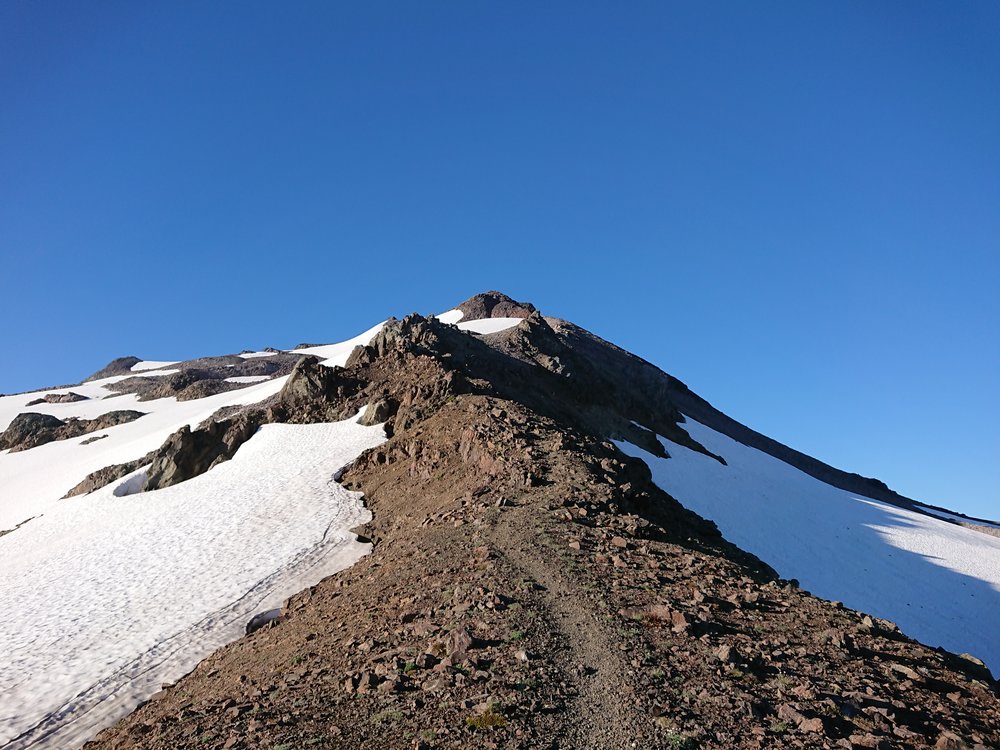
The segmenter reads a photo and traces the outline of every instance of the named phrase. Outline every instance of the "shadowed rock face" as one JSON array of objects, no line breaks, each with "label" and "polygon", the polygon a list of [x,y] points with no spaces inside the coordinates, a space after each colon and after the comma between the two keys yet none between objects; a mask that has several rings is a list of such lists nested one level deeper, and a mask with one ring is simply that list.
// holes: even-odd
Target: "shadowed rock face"
[{"label": "shadowed rock face", "polygon": [[194,431],[187,425],[171,435],[163,446],[155,452],[143,487],[144,491],[157,489],[177,484],[207,471],[220,462],[230,459],[237,449],[253,435],[262,423],[262,412],[255,411],[241,414],[233,418],[211,422]]},{"label": "shadowed rock face", "polygon": [[30,449],[50,442],[72,438],[99,430],[130,422],[144,415],[141,411],[121,410],[106,413],[90,420],[73,418],[61,420],[51,415],[30,412],[17,415],[4,432],[0,434],[0,450],[8,449],[13,452]]}]

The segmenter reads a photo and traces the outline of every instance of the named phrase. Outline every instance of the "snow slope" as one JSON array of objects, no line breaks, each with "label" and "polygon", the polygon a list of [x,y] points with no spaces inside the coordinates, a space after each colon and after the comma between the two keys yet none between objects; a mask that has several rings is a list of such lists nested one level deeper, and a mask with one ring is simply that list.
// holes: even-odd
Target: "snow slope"
[{"label": "snow slope", "polygon": [[458,322],[457,327],[461,330],[481,334],[489,334],[499,332],[514,327],[522,322],[523,318],[509,317],[481,319],[463,322]]},{"label": "snow slope", "polygon": [[795,578],[811,593],[896,622],[906,634],[930,645],[979,657],[998,675],[1000,665],[1000,539],[970,529],[834,488],[767,454],[744,445],[688,418],[683,427],[708,450],[725,458],[728,465],[659,437],[671,458],[656,457],[629,443],[616,443],[624,453],[643,459],[651,469],[655,483],[685,506],[716,522],[725,538],[758,556],[787,578]]},{"label": "snow slope", "polygon": [[334,344],[309,347],[287,351],[291,353],[303,355],[312,355],[324,360],[323,364],[330,366],[344,366],[352,350],[359,345],[367,345],[371,340],[384,326],[383,322],[349,340]]},{"label": "snow slope", "polygon": [[[72,387],[73,392],[93,396],[92,400],[61,404],[49,404],[34,406],[27,410],[54,414],[59,417],[74,416],[91,418],[113,410],[132,409],[146,413],[134,421],[72,439],[56,441],[22,452],[0,452],[0,530],[10,529],[27,520],[47,512],[73,487],[90,473],[104,467],[136,459],[159,447],[170,434],[186,424],[195,426],[223,406],[255,403],[279,392],[287,377],[283,377],[205,398],[179,402],[174,397],[140,402],[134,393],[107,398],[101,396],[110,393],[104,386],[119,376]],[[80,443],[103,433],[109,437],[85,445]],[[21,394],[22,403],[29,396],[37,398],[39,394]],[[14,409],[10,419],[25,408]],[[8,416],[0,412],[0,420]]]},{"label": "snow slope", "polygon": [[117,497],[113,486],[58,505],[14,533],[0,538],[0,582],[5,614],[0,620],[0,696],[0,748],[67,748],[81,743],[100,727],[121,716],[165,682],[181,677],[214,649],[240,636],[252,614],[279,606],[285,597],[348,565],[369,549],[346,530],[370,519],[357,494],[346,491],[332,480],[335,471],[385,439],[383,427],[363,427],[352,420],[331,424],[265,426],[228,461],[192,480],[150,493]]}]

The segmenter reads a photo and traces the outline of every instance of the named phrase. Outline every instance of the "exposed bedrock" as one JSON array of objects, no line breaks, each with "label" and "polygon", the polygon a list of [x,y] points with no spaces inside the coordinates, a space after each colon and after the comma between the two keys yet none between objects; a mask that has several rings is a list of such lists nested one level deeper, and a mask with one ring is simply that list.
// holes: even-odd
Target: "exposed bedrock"
[{"label": "exposed bedrock", "polygon": [[263,422],[263,412],[253,411],[228,419],[211,422],[193,431],[186,425],[175,433],[155,452],[143,487],[144,491],[162,488],[180,483],[205,472],[217,464],[230,458],[242,444],[252,436]]},{"label": "exposed bedrock", "polygon": [[463,321],[504,317],[527,317],[532,313],[538,311],[532,303],[519,302],[498,291],[488,291],[474,296],[456,307],[463,312]]},{"label": "exposed bedrock", "polygon": [[31,449],[50,442],[72,438],[99,430],[130,422],[144,415],[143,411],[121,410],[105,413],[93,419],[70,418],[63,420],[51,415],[29,412],[17,415],[4,432],[0,433],[0,450],[10,449],[12,452]]},{"label": "exposed bedrock", "polygon": [[25,405],[29,407],[44,403],[53,404],[79,402],[89,398],[73,392],[59,394],[47,394],[44,396],[30,401]]}]

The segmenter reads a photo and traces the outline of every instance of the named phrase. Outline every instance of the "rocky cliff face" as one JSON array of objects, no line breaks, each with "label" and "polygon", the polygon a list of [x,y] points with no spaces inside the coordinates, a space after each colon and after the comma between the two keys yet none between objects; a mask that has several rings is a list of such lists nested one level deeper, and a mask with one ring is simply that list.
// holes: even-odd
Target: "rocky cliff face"
[{"label": "rocky cliff face", "polygon": [[339,479],[364,493],[375,520],[361,531],[376,546],[363,561],[288,600],[279,620],[222,650],[121,723],[101,734],[88,748],[571,748],[1000,747],[1000,705],[996,684],[980,663],[915,643],[890,624],[813,597],[722,538],[714,525],[686,509],[652,483],[646,464],[621,454],[609,439],[622,438],[654,449],[656,433],[708,454],[684,430],[680,410],[696,399],[674,378],[567,323],[542,317],[533,307],[489,293],[464,305],[466,315],[524,317],[517,327],[482,338],[416,315],[388,323],[369,345],[355,350],[344,368],[326,368],[310,357],[300,360],[275,402],[172,437],[158,453],[149,477],[150,487],[181,481],[227,458],[265,421],[328,421],[363,411],[366,422],[384,422],[390,441],[362,455]]}]

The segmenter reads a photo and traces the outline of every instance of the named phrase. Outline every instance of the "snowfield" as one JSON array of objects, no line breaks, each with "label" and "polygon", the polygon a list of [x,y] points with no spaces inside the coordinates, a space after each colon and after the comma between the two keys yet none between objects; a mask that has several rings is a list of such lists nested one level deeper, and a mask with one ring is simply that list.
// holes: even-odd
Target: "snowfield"
[{"label": "snowfield", "polygon": [[179,678],[217,648],[241,636],[251,615],[280,606],[284,598],[347,566],[369,549],[346,530],[371,519],[358,494],[348,492],[333,481],[333,474],[365,450],[385,441],[383,427],[363,427],[351,420],[332,424],[266,425],[227,462],[192,480],[154,492],[117,497],[114,486],[58,504],[14,533],[0,538],[0,583],[5,613],[0,623],[3,657],[0,667],[0,748],[67,748],[81,744],[99,728],[124,715],[164,683]]},{"label": "snowfield", "polygon": [[927,644],[982,658],[996,676],[1000,672],[1000,538],[834,488],[767,454],[744,445],[689,418],[683,426],[695,440],[727,461],[726,467],[714,459],[659,437],[671,458],[662,460],[629,443],[615,443],[626,454],[643,459],[651,469],[655,483],[692,511],[716,522],[724,537],[761,558],[786,578],[795,578],[811,593],[898,623],[904,633]]},{"label": "snowfield", "polygon": [[[133,422],[14,453],[0,451],[0,533],[0,574],[0,601],[6,614],[0,623],[0,749],[76,747],[158,690],[162,683],[177,679],[217,648],[241,636],[253,614],[276,608],[290,595],[353,563],[369,549],[346,530],[370,520],[358,493],[349,493],[333,481],[334,472],[385,439],[383,427],[362,427],[353,420],[332,424],[264,426],[228,461],[183,484],[148,493],[130,494],[142,479],[139,472],[88,495],[62,500],[62,496],[92,471],[145,456],[183,425],[195,426],[224,406],[255,404],[279,392],[288,378],[235,378],[248,387],[182,403],[173,398],[140,402],[135,394],[118,394],[106,387],[133,375],[120,375],[67,387],[0,397],[0,431],[20,412],[31,411],[66,417],[92,418],[113,410],[134,409],[146,414]],[[329,365],[343,365],[355,345],[367,343],[382,324],[348,341],[311,350]],[[174,374],[173,362],[145,361],[132,369],[146,377]],[[87,397],[85,401],[27,406],[34,398],[71,392]],[[86,444],[86,439],[102,435],[106,438]]]},{"label": "snowfield", "polygon": [[[24,407],[24,403],[42,394],[34,393],[4,398],[21,404],[16,409],[0,402],[0,427],[5,429],[10,420],[20,411],[34,411],[52,414],[60,418],[71,416],[90,418],[115,410],[133,409],[146,414],[134,421],[72,439],[52,442],[26,451],[0,453],[0,531],[11,529],[23,522],[47,512],[73,487],[90,473],[104,467],[140,458],[160,446],[169,435],[186,424],[194,427],[223,406],[256,403],[280,391],[287,377],[283,377],[205,398],[179,402],[174,397],[140,402],[135,394],[115,395],[102,386],[123,378],[116,376],[65,389],[93,398],[87,401]],[[108,437],[86,445],[82,441],[105,433]],[[0,561],[3,561],[2,545],[4,538],[0,537]]]}]

